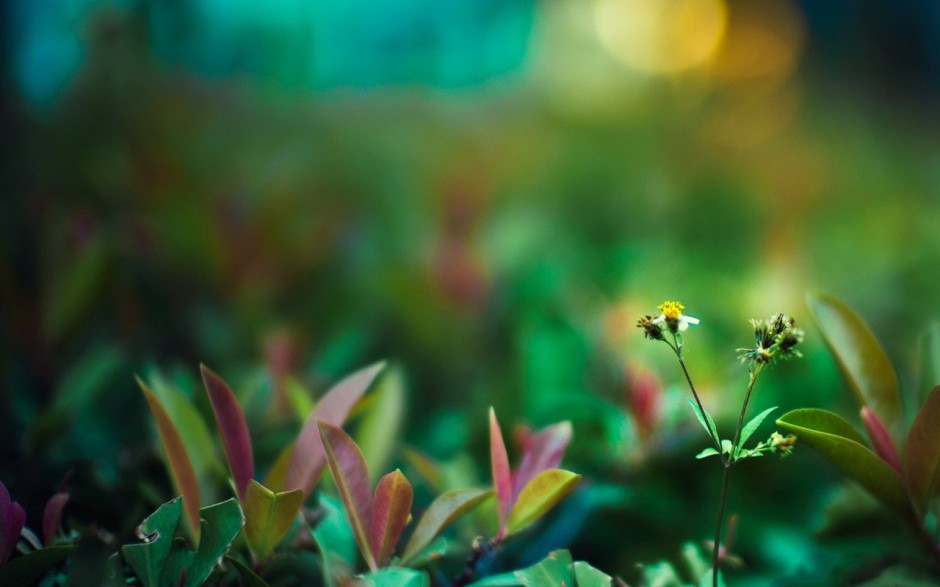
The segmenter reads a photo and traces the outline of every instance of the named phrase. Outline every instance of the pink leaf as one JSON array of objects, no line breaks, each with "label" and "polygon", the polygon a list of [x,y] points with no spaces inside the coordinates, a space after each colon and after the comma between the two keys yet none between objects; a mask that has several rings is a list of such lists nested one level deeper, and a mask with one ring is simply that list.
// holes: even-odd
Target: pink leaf
[{"label": "pink leaf", "polygon": [[900,474],[901,470],[900,462],[897,451],[889,433],[884,424],[874,411],[867,406],[861,408],[861,418],[876,453],[880,457]]},{"label": "pink leaf", "polygon": [[325,465],[325,456],[316,421],[321,420],[335,426],[341,426],[349,412],[369,388],[377,375],[384,367],[384,362],[380,362],[360,370],[337,383],[320,401],[305,423],[296,441],[284,482],[284,490],[303,489],[305,499],[316,485]]},{"label": "pink leaf", "polygon": [[61,523],[62,513],[66,504],[69,499],[69,494],[64,492],[58,492],[49,499],[44,509],[43,524],[43,531],[44,545],[49,546],[53,545],[57,531]]},{"label": "pink leaf", "polygon": [[498,538],[502,538],[504,534],[509,511],[511,506],[512,490],[512,484],[511,473],[508,461],[508,457],[501,430],[495,414],[495,410],[491,406],[489,415],[492,474],[494,487],[498,502]]},{"label": "pink leaf", "polygon": [[0,567],[6,562],[14,551],[25,522],[25,510],[16,502],[11,500],[5,485],[0,481]]},{"label": "pink leaf", "polygon": [[932,499],[940,490],[940,386],[936,386],[930,393],[916,416],[909,433],[906,446],[906,476],[911,494],[919,512],[927,512]]},{"label": "pink leaf", "polygon": [[204,365],[200,365],[202,376],[222,438],[224,449],[239,501],[243,503],[249,481],[254,477],[253,453],[250,436],[244,414],[229,386],[217,375]]},{"label": "pink leaf", "polygon": [[339,495],[346,509],[347,515],[357,543],[370,569],[377,570],[377,565],[370,544],[370,535],[373,506],[367,467],[361,452],[351,437],[340,428],[321,420],[317,422],[322,444]]},{"label": "pink leaf", "polygon": [[374,497],[371,530],[371,544],[378,566],[384,566],[393,554],[398,541],[409,519],[413,498],[413,489],[410,483],[400,471],[397,470],[382,477],[376,488]]},{"label": "pink leaf", "polygon": [[565,451],[572,437],[572,428],[570,422],[564,421],[553,425],[529,436],[526,447],[519,465],[513,476],[511,502],[515,502],[524,487],[535,477],[543,471],[556,468],[560,465]]}]

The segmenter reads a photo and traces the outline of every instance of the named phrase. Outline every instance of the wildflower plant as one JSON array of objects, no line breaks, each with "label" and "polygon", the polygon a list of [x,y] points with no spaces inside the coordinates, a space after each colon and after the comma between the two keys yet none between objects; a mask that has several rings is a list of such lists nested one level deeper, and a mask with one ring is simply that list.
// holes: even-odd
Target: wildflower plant
[{"label": "wildflower plant", "polygon": [[716,522],[712,556],[712,585],[719,586],[719,566],[727,557],[726,549],[722,549],[721,535],[731,471],[740,461],[770,453],[784,457],[790,454],[796,441],[796,437],[775,432],[768,438],[748,448],[746,444],[764,421],[777,407],[769,408],[745,423],[748,406],[758,378],[765,368],[780,361],[801,356],[797,349],[805,334],[797,327],[794,319],[784,314],[775,314],[767,320],[752,320],[754,347],[738,349],[740,360],[747,367],[748,381],[737,422],[731,439],[721,438],[713,418],[705,408],[695,387],[683,356],[683,334],[689,327],[700,323],[700,319],[683,314],[685,306],[677,301],[665,301],[658,308],[661,312],[658,316],[648,315],[642,316],[637,323],[647,339],[665,343],[675,355],[691,392],[690,404],[698,420],[708,435],[712,445],[699,453],[697,459],[718,456],[724,469]]}]

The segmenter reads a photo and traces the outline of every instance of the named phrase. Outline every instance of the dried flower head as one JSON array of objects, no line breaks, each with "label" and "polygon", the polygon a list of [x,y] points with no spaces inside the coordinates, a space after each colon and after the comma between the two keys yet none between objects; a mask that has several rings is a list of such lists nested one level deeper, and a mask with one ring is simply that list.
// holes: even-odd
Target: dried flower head
[{"label": "dried flower head", "polygon": [[796,327],[796,321],[791,317],[781,313],[771,316],[769,320],[751,320],[754,333],[755,347],[750,349],[738,349],[742,362],[769,363],[778,358],[782,359],[801,356],[795,348],[805,338],[802,330]]},{"label": "dried flower head", "polygon": [[773,452],[781,454],[781,456],[788,456],[792,451],[797,440],[797,437],[793,435],[783,435],[778,432],[773,432],[769,440]]},{"label": "dried flower head", "polygon": [[654,322],[654,317],[647,315],[640,318],[637,323],[637,327],[638,327],[644,330],[644,336],[652,340],[664,340],[664,335],[662,327],[658,324]]}]

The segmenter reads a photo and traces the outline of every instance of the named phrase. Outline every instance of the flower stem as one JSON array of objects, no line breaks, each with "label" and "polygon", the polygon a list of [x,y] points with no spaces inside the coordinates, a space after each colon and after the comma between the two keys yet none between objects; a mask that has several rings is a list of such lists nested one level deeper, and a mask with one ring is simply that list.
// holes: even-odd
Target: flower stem
[{"label": "flower stem", "polygon": [[763,363],[758,363],[750,372],[749,382],[736,427],[732,443],[731,455],[724,462],[724,468],[719,505],[716,521],[715,537],[712,556],[713,576],[713,587],[718,587],[721,540],[721,532],[725,507],[729,488],[731,470],[735,463],[741,432],[743,427],[749,401],[757,379],[763,367]]},{"label": "flower stem", "polygon": [[[681,353],[681,347],[678,343],[675,345],[664,340],[670,347],[676,355],[691,392],[704,422],[708,422],[707,414],[699,397]],[[708,433],[715,447],[722,459],[723,463],[727,464],[725,457],[722,452],[720,441],[713,430],[709,429]]]}]

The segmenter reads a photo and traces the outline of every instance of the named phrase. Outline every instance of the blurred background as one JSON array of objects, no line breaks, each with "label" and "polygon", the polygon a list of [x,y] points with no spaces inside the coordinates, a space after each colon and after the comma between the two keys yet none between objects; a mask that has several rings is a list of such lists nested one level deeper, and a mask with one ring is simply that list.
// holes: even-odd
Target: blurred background
[{"label": "blurred background", "polygon": [[[705,443],[688,410],[680,372],[666,347],[645,341],[633,324],[665,299],[680,299],[702,323],[686,336],[687,361],[708,406],[731,428],[747,379],[733,351],[752,343],[748,319],[784,310],[807,329],[805,357],[767,373],[752,408],[828,407],[858,422],[851,398],[805,307],[805,291],[818,288],[843,298],[871,324],[908,388],[915,387],[917,338],[940,313],[940,4],[927,0],[894,3],[872,0],[474,0],[432,1],[4,0],[0,166],[0,477],[33,518],[70,468],[71,520],[128,537],[143,515],[170,496],[150,418],[132,376],[160,372],[207,412],[197,381],[199,361],[210,366],[253,402],[249,418],[265,461],[297,427],[281,384],[291,375],[317,396],[342,375],[380,358],[391,360],[408,393],[402,441],[442,460],[468,454],[486,483],[485,409],[495,404],[504,426],[572,419],[576,436],[565,465],[590,479],[555,540],[605,571],[630,576],[637,564],[677,558],[681,544],[710,537],[719,480],[717,468],[691,458]],[[762,585],[772,577],[830,576],[867,549],[862,530],[840,535],[835,521],[842,479],[809,450],[787,460],[742,467],[730,507],[741,514],[737,545],[747,565],[738,576]]]}]

